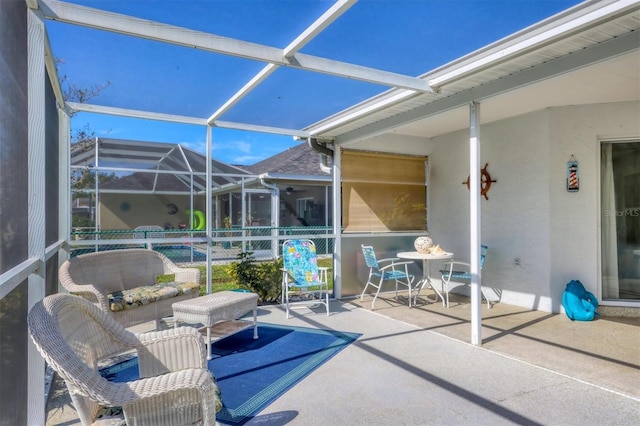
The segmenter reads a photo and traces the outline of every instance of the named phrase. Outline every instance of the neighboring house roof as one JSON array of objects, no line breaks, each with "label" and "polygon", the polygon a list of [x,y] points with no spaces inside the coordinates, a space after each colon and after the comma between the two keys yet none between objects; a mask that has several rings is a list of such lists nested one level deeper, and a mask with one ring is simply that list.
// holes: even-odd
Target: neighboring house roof
[{"label": "neighboring house roof", "polygon": [[[172,174],[165,174],[142,172],[137,172],[130,175],[126,176],[104,183],[100,185],[100,191],[105,192],[134,192],[138,191],[153,192],[175,192],[186,193],[190,192],[190,186],[188,181]],[[195,186],[195,191],[203,190]]]},{"label": "neighboring house roof", "polygon": [[[107,174],[112,173],[114,168],[125,170],[116,172],[121,176],[100,185],[100,190],[113,192],[117,191],[174,192],[189,193],[193,182],[194,192],[206,191],[206,161],[205,156],[178,144],[104,138],[98,138],[91,141],[84,141],[71,147],[71,165],[83,167],[94,167],[96,162],[96,141],[98,148],[98,165]],[[251,173],[240,167],[234,166],[212,159],[211,164],[211,172],[215,174],[212,179],[214,186],[222,186],[237,183],[242,176],[250,177]]]},{"label": "neighboring house roof", "polygon": [[[190,170],[197,172],[193,176],[193,187],[195,192],[205,191],[205,177],[201,174],[205,173],[206,163],[205,156],[177,144],[172,144],[104,138],[98,138],[98,163],[109,174],[109,167],[131,167],[145,170],[124,175],[100,184],[100,190],[106,192],[189,193],[192,184]],[[331,175],[321,168],[322,155],[302,141],[300,144],[250,166],[234,166],[212,159],[213,182],[217,187],[239,185],[241,177],[251,177],[257,175],[274,180],[293,181],[297,180],[318,181],[330,181]],[[95,140],[72,146],[72,164],[78,166],[94,166],[95,158]],[[328,157],[326,165],[331,166],[333,162]]]},{"label": "neighboring house roof", "polygon": [[[255,174],[261,175],[265,174],[274,175],[284,175],[326,176],[330,174],[323,171],[321,167],[322,155],[313,149],[305,142],[301,143],[275,155],[250,166],[244,166],[245,169]],[[327,166],[333,165],[331,159],[327,159]]]},{"label": "neighboring house roof", "polygon": [[305,128],[314,137],[336,141],[340,144],[374,136],[393,129],[395,134],[428,138],[469,127],[468,104],[474,101],[483,101],[481,117],[485,123],[502,119],[553,106],[611,102],[634,101],[639,100],[640,84],[639,62],[640,2],[632,0],[587,1],[438,68],[423,74],[420,78],[428,81],[437,93],[422,93],[404,89],[391,89]]}]

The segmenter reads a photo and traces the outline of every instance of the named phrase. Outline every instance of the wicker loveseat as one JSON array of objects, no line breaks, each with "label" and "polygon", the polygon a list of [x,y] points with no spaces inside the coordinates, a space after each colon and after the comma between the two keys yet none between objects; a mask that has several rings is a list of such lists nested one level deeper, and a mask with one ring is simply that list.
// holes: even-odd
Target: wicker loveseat
[{"label": "wicker loveseat", "polygon": [[[204,426],[214,426],[217,411],[222,407],[219,391],[212,374],[207,367],[207,360],[203,338],[195,328],[181,327],[141,334],[130,332],[111,317],[83,298],[66,294],[54,294],[35,304],[28,314],[28,327],[31,338],[46,361],[64,380],[82,425],[116,425],[116,407],[121,407],[127,425],[132,426],[179,426],[197,424]],[[139,377],[125,382],[111,381],[101,375],[99,370],[132,355],[137,355]],[[102,414],[108,417],[98,419]]]},{"label": "wicker loveseat", "polygon": [[83,297],[96,304],[104,311],[112,314],[114,318],[126,327],[145,322],[155,320],[157,327],[159,319],[173,315],[172,308],[173,303],[198,296],[200,272],[197,268],[180,268],[165,256],[155,251],[144,249],[123,249],[85,254],[69,259],[59,268],[59,279],[62,286],[70,292]]}]

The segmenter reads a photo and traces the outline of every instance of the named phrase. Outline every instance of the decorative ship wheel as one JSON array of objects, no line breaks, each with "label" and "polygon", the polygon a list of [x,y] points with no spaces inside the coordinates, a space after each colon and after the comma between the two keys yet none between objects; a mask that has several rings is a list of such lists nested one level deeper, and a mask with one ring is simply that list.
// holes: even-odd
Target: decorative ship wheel
[{"label": "decorative ship wheel", "polygon": [[[485,197],[486,200],[488,200],[487,194],[490,188],[492,183],[496,182],[496,180],[492,180],[490,175],[487,170],[488,164],[487,162],[484,167],[480,171],[481,175],[480,190],[481,195]],[[470,177],[468,176],[466,181],[461,183],[466,185],[469,190],[470,186]]]}]

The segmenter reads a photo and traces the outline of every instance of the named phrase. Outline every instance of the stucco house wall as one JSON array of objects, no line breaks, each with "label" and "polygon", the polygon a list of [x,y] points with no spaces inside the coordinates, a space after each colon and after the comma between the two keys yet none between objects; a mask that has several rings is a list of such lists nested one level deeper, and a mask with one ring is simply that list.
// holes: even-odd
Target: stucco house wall
[{"label": "stucco house wall", "polygon": [[[190,197],[186,195],[173,195],[121,194],[102,194],[99,200],[101,230],[112,230],[133,229],[138,226],[146,226],[153,225],[165,227],[168,223],[177,229],[181,223],[189,226],[190,218],[186,212],[190,205]],[[205,211],[204,196],[194,197],[194,210]],[[171,214],[167,204],[175,204],[178,210],[175,214]]]},{"label": "stucco house wall", "polygon": [[[560,300],[565,284],[572,279],[580,279],[587,289],[598,295],[599,189],[599,140],[640,136],[640,103],[635,102],[551,108],[481,126],[481,158],[495,182],[488,193],[488,200],[482,199],[482,242],[490,247],[483,275],[483,285],[502,289],[502,302],[533,309],[552,312],[561,312]],[[466,129],[429,140],[430,174],[430,232],[435,241],[467,261],[469,250],[469,204],[468,191],[462,183],[467,177],[469,154],[469,134]],[[572,154],[580,163],[580,192],[572,193],[566,192],[566,167]]]},{"label": "stucco house wall", "polygon": [[[508,119],[481,125],[481,166],[488,164],[487,170],[495,181],[487,195],[488,199],[481,198],[482,242],[490,247],[482,277],[484,286],[494,287],[500,291],[502,302],[526,308],[561,313],[561,297],[566,283],[572,279],[580,279],[587,289],[600,297],[598,268],[599,258],[599,142],[604,139],[620,139],[640,136],[640,102],[625,102],[548,108]],[[469,130],[465,129],[429,139],[423,139],[387,134],[348,145],[355,148],[429,156],[429,231],[434,241],[463,260],[469,260],[469,191],[463,183],[467,178],[469,166]],[[580,191],[571,193],[566,190],[567,163],[572,154],[579,163]],[[437,274],[437,265],[433,265],[431,272]]]},{"label": "stucco house wall", "polygon": [[[564,289],[564,284],[574,278],[580,279],[584,285],[601,299],[601,292],[599,287],[600,239],[600,142],[604,140],[619,140],[640,137],[640,102],[625,102],[555,108],[550,110],[550,117],[551,183],[549,193],[553,213],[550,219],[552,236],[550,249],[551,257],[550,281],[555,285],[551,295],[558,301]],[[566,177],[566,162],[572,154],[579,160],[580,191],[576,193],[567,193],[564,184]]]}]

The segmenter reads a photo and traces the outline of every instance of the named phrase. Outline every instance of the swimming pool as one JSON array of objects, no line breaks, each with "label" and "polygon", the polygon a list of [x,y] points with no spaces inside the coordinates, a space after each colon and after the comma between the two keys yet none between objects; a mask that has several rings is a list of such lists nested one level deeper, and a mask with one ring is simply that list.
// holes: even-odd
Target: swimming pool
[{"label": "swimming pool", "polygon": [[[185,245],[174,245],[172,246],[154,246],[153,250],[158,252],[166,256],[175,263],[196,262],[202,262],[206,261],[206,253],[193,249],[189,246]],[[97,251],[92,247],[86,248],[77,248],[72,250],[71,257],[93,252]],[[115,250],[127,248],[147,248],[144,246],[129,246],[125,247],[119,246],[99,246],[98,251],[102,251]]]},{"label": "swimming pool", "polygon": [[173,246],[156,246],[152,249],[166,256],[175,263],[194,262],[202,262],[206,261],[206,253],[201,252],[189,246],[183,245],[177,245]]}]

